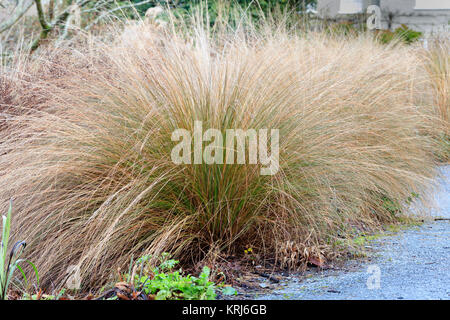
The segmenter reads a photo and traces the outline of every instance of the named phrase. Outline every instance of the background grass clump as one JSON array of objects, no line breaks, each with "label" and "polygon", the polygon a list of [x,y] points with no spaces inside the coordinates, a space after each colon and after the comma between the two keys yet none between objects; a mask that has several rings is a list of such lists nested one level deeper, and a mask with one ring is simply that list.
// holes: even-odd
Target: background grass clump
[{"label": "background grass clump", "polygon": [[439,129],[437,138],[441,146],[438,153],[440,160],[444,162],[448,162],[450,158],[450,39],[448,33],[444,33],[429,42],[427,50],[424,50],[424,58],[426,71],[428,72],[431,82],[431,87],[434,103],[434,111],[438,121],[436,125]]},{"label": "background grass clump", "polygon": [[[35,101],[25,114],[8,112],[8,129],[0,131],[0,204],[14,195],[16,208],[14,237],[27,240],[30,259],[36,263],[44,286],[65,284],[68,268],[74,265],[80,267],[83,288],[106,283],[106,276],[119,266],[125,269],[131,256],[158,256],[168,251],[183,263],[214,262],[219,256],[238,255],[250,247],[261,257],[284,267],[300,268],[313,258],[321,260],[335,256],[331,243],[353,235],[355,229],[370,231],[387,222],[395,222],[411,194],[420,194],[426,200],[426,190],[435,174],[436,130],[435,102],[422,94],[422,89],[430,86],[430,78],[423,72],[423,61],[414,47],[381,45],[368,36],[348,38],[312,33],[305,36],[281,25],[243,23],[237,28],[208,29],[201,16],[190,28],[174,23],[162,28],[145,22],[128,25],[125,32],[115,31],[104,40],[88,39],[83,50],[64,48],[54,49],[58,60],[51,65],[63,67],[64,72],[50,72],[45,80],[33,85],[45,94],[45,99]],[[260,176],[258,165],[175,165],[170,158],[172,148],[171,133],[179,127],[192,131],[195,120],[203,121],[204,128],[229,129],[278,129],[280,133],[280,169],[275,176]],[[15,110],[25,109],[19,98],[8,104]],[[385,204],[395,204],[395,210]]]}]

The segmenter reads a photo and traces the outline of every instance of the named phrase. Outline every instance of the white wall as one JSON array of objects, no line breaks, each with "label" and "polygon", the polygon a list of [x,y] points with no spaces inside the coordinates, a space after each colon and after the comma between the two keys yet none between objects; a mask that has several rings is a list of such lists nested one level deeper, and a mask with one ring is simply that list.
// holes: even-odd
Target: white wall
[{"label": "white wall", "polygon": [[[416,30],[425,32],[445,30],[449,30],[450,18],[450,10],[415,10],[416,4],[416,0],[381,0],[380,5],[383,16],[383,28],[388,28],[389,25],[393,30],[402,24],[406,24],[411,28]],[[342,19],[348,18],[349,17],[338,13],[339,9],[340,0],[318,0],[318,8],[319,15],[325,18]],[[363,0],[365,8],[371,3],[370,0]],[[438,0],[442,3],[447,4],[450,0]]]}]

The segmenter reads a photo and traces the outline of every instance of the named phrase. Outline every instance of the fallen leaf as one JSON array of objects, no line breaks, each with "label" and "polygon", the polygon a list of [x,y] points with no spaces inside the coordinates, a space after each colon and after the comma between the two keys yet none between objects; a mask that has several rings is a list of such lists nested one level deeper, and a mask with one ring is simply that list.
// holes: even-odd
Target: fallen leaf
[{"label": "fallen leaf", "polygon": [[317,267],[322,268],[324,267],[325,263],[324,259],[320,257],[316,258],[317,257],[309,257],[307,262]]},{"label": "fallen leaf", "polygon": [[121,300],[130,300],[126,295],[120,292],[116,292],[117,297]]},{"label": "fallen leaf", "polygon": [[94,297],[90,292],[84,299],[85,300],[92,300]]},{"label": "fallen leaf", "polygon": [[123,282],[119,282],[115,284],[115,288],[128,294],[130,294],[134,291],[129,283]]}]

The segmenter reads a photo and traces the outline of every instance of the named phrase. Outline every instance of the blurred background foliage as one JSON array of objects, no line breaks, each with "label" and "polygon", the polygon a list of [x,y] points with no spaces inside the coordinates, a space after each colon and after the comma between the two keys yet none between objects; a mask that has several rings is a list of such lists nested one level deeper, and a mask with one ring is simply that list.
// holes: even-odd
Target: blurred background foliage
[{"label": "blurred background foliage", "polygon": [[[101,31],[102,27],[123,21],[140,19],[144,18],[148,9],[158,7],[165,9],[170,8],[170,12],[176,17],[188,22],[193,13],[201,13],[206,23],[213,27],[219,17],[231,27],[238,21],[235,17],[242,16],[242,12],[253,21],[267,17],[281,17],[283,13],[289,13],[289,17],[305,17],[301,13],[309,12],[315,8],[317,0],[194,0],[190,1],[182,0],[130,0],[124,1],[110,0],[0,0],[0,51],[12,47],[18,43],[18,39],[24,39],[26,43],[30,43],[33,52],[43,42],[53,38],[61,40],[70,38],[79,31]],[[163,13],[160,18],[164,19],[167,14]]]},{"label": "blurred background foliage", "polygon": [[[43,43],[53,40],[61,41],[67,39],[72,39],[82,31],[100,34],[109,26],[121,25],[124,21],[144,19],[149,9],[158,7],[164,9],[156,16],[159,20],[167,23],[169,19],[168,8],[177,21],[182,21],[188,25],[193,17],[212,27],[219,25],[234,28],[241,24],[243,16],[247,17],[257,27],[257,22],[269,19],[273,22],[281,21],[285,27],[298,29],[304,32],[311,30],[324,30],[330,33],[350,36],[354,36],[365,31],[365,24],[358,20],[340,21],[330,21],[319,19],[315,12],[317,0],[161,0],[129,0],[123,1],[108,0],[0,0],[0,51],[2,55],[16,47],[19,42],[30,48],[31,53]],[[420,33],[403,26],[395,30],[381,30],[374,33],[382,43],[389,43],[397,39],[409,44],[417,40],[421,37]],[[40,5],[42,7],[41,15],[37,9]]]},{"label": "blurred background foliage", "polygon": [[[315,0],[261,0],[257,1],[253,0],[236,0],[232,1],[216,0],[207,0],[208,11],[213,15],[217,15],[218,9],[221,3],[227,3],[231,6],[238,6],[242,8],[247,8],[255,17],[259,16],[261,11],[267,13],[274,9],[303,11],[304,10],[315,6],[317,1]],[[196,7],[205,3],[205,1],[199,0],[188,1],[178,0],[171,1],[163,0],[156,0],[139,6],[137,9],[140,15],[144,15],[146,11],[150,8],[158,5],[164,7],[169,6],[173,9],[176,9],[180,12],[191,12]],[[131,3],[138,4],[142,2],[142,0],[131,0]],[[119,1],[124,4],[129,2],[127,1]]]}]

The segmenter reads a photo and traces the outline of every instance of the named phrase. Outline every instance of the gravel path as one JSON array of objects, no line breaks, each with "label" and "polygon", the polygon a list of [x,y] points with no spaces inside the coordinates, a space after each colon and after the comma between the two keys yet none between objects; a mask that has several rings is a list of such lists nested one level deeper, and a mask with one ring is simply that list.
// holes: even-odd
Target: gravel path
[{"label": "gravel path", "polygon": [[[257,299],[382,299],[450,299],[450,220],[427,222],[419,227],[401,231],[397,234],[371,242],[370,246],[377,252],[364,262],[350,261],[343,267],[338,270],[327,270],[310,276],[305,279],[292,278],[277,285],[277,289],[269,294],[258,295]],[[450,166],[442,167],[444,179],[440,182],[441,188],[436,197],[439,208],[433,211],[434,216],[450,218]]]}]

